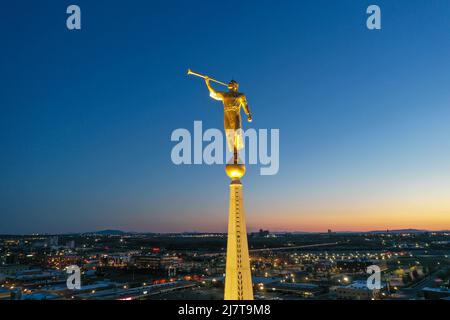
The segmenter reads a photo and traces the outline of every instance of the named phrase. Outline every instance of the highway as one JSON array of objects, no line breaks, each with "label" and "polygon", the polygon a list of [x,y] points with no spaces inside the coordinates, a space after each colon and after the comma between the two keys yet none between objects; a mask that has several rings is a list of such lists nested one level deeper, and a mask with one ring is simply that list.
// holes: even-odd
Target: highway
[{"label": "highway", "polygon": [[252,249],[248,250],[253,253],[256,252],[271,251],[275,251],[292,250],[310,248],[326,246],[337,245],[338,243],[339,242],[335,242],[331,243],[316,244],[308,245],[295,246],[281,247],[270,248]]}]

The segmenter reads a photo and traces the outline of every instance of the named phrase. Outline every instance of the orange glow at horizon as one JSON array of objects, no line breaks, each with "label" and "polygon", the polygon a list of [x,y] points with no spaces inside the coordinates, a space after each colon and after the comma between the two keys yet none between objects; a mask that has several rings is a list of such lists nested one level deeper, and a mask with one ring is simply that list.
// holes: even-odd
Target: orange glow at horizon
[{"label": "orange glow at horizon", "polygon": [[[330,197],[327,203],[313,199],[309,201],[300,200],[289,202],[284,199],[265,199],[267,203],[261,203],[259,199],[250,199],[245,202],[248,232],[254,232],[263,229],[276,232],[286,231],[291,232],[297,231],[312,232],[326,232],[329,228],[333,231],[362,231],[408,229],[423,229],[433,231],[450,230],[450,201],[446,200],[441,194],[434,193],[434,196],[421,196],[415,195],[412,200],[399,197],[395,199],[382,199],[378,197],[370,200],[357,197],[359,201],[355,200],[350,202],[349,199],[338,199]],[[144,215],[138,225],[130,226],[130,229],[139,229],[143,231],[176,232],[194,231],[199,232],[227,232],[226,208],[219,207],[211,212],[209,208],[194,208],[188,207],[182,214],[168,215],[158,221],[153,220],[152,225],[148,226],[148,218]],[[289,195],[289,200],[293,198]],[[202,218],[198,219],[199,214]]]},{"label": "orange glow at horizon", "polygon": [[[256,219],[257,214],[249,215],[249,227],[256,229],[262,228],[277,231],[297,231],[322,232],[330,229],[334,231],[360,231],[405,229],[450,230],[450,206],[448,210],[436,209],[414,208],[383,208],[380,207],[371,209],[364,208],[315,210],[299,210],[299,212],[286,211],[277,213],[275,216],[264,213]],[[260,222],[256,223],[251,223],[256,220]]]},{"label": "orange glow at horizon", "polygon": [[[287,211],[280,211],[275,214],[253,210],[248,215],[248,232],[253,232],[263,229],[275,232],[285,231],[290,232],[300,231],[309,232],[326,232],[329,228],[333,231],[350,231],[361,232],[379,230],[412,229],[421,229],[435,231],[450,230],[450,210],[425,210],[421,209],[411,210],[400,210],[384,211],[378,214],[374,208],[372,212],[365,210],[343,210],[334,209],[324,211],[310,210],[301,210],[297,212]],[[196,219],[174,218],[158,226],[157,232],[183,232],[187,231],[206,232],[226,232],[227,222],[225,218],[210,215],[206,215],[201,221]],[[148,231],[147,225],[143,223],[139,227]]]}]

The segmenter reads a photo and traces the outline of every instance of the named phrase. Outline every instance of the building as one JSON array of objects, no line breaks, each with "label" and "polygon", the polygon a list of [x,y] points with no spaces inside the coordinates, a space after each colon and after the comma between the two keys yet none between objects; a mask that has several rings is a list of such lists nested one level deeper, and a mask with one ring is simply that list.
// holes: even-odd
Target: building
[{"label": "building", "polygon": [[118,255],[102,255],[99,260],[99,262],[101,266],[112,267],[125,267],[129,265],[130,261],[131,261],[130,256],[121,254],[116,254]]},{"label": "building", "polygon": [[53,236],[49,238],[48,237],[47,246],[50,247],[58,247],[59,240],[58,236]]},{"label": "building", "polygon": [[367,282],[363,280],[361,281],[356,281],[348,285],[344,285],[336,287],[332,290],[337,299],[350,300],[368,300],[379,299],[381,296],[381,290],[376,289],[372,290],[367,287]]},{"label": "building", "polygon": [[72,240],[66,243],[66,247],[70,249],[75,249],[76,247],[75,242],[76,241]]},{"label": "building", "polygon": [[143,255],[133,256],[131,259],[131,264],[136,267],[139,268],[160,269],[167,270],[170,268],[177,268],[181,264],[181,260],[178,256],[168,255],[155,255],[152,254],[148,255]]}]

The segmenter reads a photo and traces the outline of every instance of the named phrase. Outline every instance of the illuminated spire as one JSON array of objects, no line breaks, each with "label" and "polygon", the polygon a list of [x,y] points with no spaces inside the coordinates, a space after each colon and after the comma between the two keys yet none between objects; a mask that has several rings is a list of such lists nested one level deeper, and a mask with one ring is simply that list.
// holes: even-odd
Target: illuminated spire
[{"label": "illuminated spire", "polygon": [[226,263],[225,290],[225,300],[253,300],[253,290],[250,266],[246,226],[245,213],[243,201],[243,195],[242,184],[240,179],[245,173],[245,166],[242,164],[227,164],[226,169],[227,175],[232,179],[230,186],[229,219]]}]

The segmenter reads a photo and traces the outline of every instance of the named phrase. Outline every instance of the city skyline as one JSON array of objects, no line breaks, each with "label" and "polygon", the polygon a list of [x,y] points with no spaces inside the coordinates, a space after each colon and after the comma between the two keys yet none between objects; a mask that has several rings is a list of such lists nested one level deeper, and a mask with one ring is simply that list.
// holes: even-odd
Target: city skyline
[{"label": "city skyline", "polygon": [[[198,300],[220,300],[227,299],[228,258],[231,253],[227,249],[227,236],[218,234],[147,234],[122,234],[110,231],[95,234],[0,236],[0,300]],[[252,284],[246,288],[253,292],[253,297],[256,301],[267,300],[333,300],[431,300],[448,299],[450,292],[449,232],[416,233],[408,231],[393,233],[383,232],[371,234],[275,234],[265,230],[248,236]],[[251,299],[251,294],[243,299]]]},{"label": "city skyline", "polygon": [[[244,189],[249,230],[268,229],[272,231],[361,231],[410,228],[435,230],[450,229],[450,129],[447,122],[450,117],[450,43],[448,39],[450,2],[434,1],[432,5],[419,1],[376,1],[382,11],[382,30],[370,31],[366,27],[368,1],[338,1],[289,1],[281,5],[264,1],[258,7],[233,0],[220,5],[220,10],[234,10],[231,16],[217,14],[218,4],[206,2],[198,6],[176,0],[171,6],[138,1],[134,6],[77,1],[83,13],[82,30],[69,32],[66,27],[66,4],[29,3],[25,11],[21,3],[7,3],[1,12],[0,27],[3,33],[0,109],[0,177],[0,234],[89,232],[108,228],[143,232],[226,231],[227,200],[222,197],[228,187],[223,178],[223,166],[176,166],[171,161],[171,133],[178,128],[192,129],[194,120],[202,120],[205,128],[223,128],[221,105],[211,105],[206,89],[185,75],[188,67],[226,81],[235,78],[245,93],[254,116],[254,128],[280,129],[280,170],[275,176],[259,176],[259,166],[248,165]],[[221,39],[233,37],[232,44]]]}]

